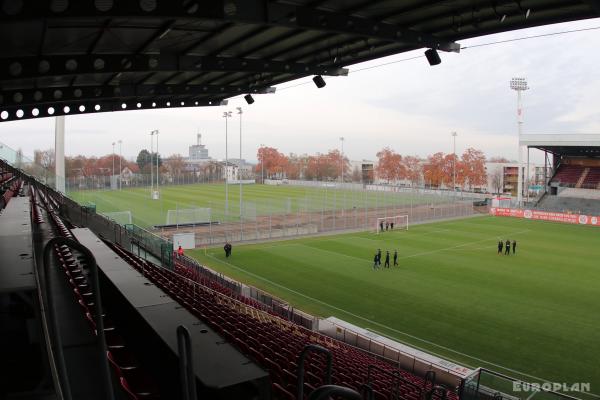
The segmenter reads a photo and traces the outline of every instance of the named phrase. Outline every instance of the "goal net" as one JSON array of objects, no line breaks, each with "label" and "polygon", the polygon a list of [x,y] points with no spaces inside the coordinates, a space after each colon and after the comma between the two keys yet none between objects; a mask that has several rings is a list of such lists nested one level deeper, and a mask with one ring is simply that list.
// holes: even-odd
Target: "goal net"
[{"label": "goal net", "polygon": [[408,217],[407,213],[402,215],[393,216],[387,217],[377,218],[376,225],[376,233],[380,234],[379,233],[391,230],[408,230]]},{"label": "goal net", "polygon": [[132,224],[132,215],[131,211],[121,211],[117,212],[106,212],[101,214],[103,215],[109,219],[112,220],[121,225],[130,224]]},{"label": "goal net", "polygon": [[206,224],[211,222],[211,208],[195,208],[191,209],[184,209],[168,210],[167,215],[166,221],[166,225],[185,225]]}]

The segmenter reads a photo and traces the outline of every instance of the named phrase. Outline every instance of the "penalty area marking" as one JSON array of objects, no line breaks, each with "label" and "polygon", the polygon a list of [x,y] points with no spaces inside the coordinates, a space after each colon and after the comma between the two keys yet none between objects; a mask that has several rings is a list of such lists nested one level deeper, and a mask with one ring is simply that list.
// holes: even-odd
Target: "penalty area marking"
[{"label": "penalty area marking", "polygon": [[[399,334],[444,350],[494,367],[543,382],[551,382],[545,379],[516,370],[473,356],[467,354],[410,334],[385,325],[351,312],[312,297],[280,284],[261,276],[243,269],[226,261],[220,260],[209,253],[207,256],[217,262],[225,264],[236,270],[289,292],[325,306],[369,323]],[[464,363],[434,352],[430,350],[421,348],[413,344],[404,342],[400,340],[400,342],[425,352],[430,353],[443,359],[447,359],[459,365]],[[600,399],[600,396],[592,393],[587,392],[584,394]],[[475,368],[473,365],[467,365],[468,367]]]}]

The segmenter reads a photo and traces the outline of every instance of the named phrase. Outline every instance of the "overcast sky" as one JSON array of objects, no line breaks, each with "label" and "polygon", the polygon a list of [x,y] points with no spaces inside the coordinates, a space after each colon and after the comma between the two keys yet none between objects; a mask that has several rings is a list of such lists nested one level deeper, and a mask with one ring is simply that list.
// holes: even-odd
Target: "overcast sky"
[{"label": "overcast sky", "polygon": [[[280,85],[276,94],[255,95],[256,102],[248,107],[242,98],[231,99],[227,107],[214,107],[152,110],[89,114],[66,117],[66,154],[103,155],[111,152],[113,141],[123,140],[123,156],[131,159],[143,148],[150,148],[150,130],[160,129],[160,153],[165,156],[175,153],[187,154],[189,145],[195,143],[196,132],[200,132],[212,158],[223,158],[225,154],[225,123],[222,113],[243,106],[243,158],[256,161],[256,151],[260,144],[272,146],[285,153],[317,153],[340,147],[340,136],[345,137],[344,151],[351,160],[374,159],[378,150],[388,146],[401,153],[423,156],[439,151],[452,152],[451,131],[457,131],[457,154],[468,147],[480,148],[489,156],[517,157],[516,92],[509,90],[510,77],[527,77],[531,89],[524,93],[525,133],[600,133],[600,29],[467,49],[458,54],[440,52],[442,64],[431,68],[424,57],[354,73],[358,69],[422,55],[423,50],[398,55],[350,67],[350,76],[326,79],[327,87],[318,90],[312,83],[291,87],[306,80]],[[31,156],[34,149],[52,148],[54,144],[54,118],[0,123],[0,141]],[[566,30],[600,27],[600,18],[575,23],[561,24],[460,41],[465,46]],[[239,118],[235,115],[229,121],[229,157],[239,157]]]}]

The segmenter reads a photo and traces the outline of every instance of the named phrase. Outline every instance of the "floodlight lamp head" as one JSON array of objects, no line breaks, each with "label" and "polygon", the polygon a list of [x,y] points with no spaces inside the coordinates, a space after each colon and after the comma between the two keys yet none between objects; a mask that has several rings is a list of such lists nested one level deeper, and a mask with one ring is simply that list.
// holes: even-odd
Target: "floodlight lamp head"
[{"label": "floodlight lamp head", "polygon": [[511,89],[519,91],[527,90],[530,88],[527,86],[527,82],[526,78],[512,78],[510,82],[510,87]]},{"label": "floodlight lamp head", "polygon": [[425,51],[425,55],[431,67],[432,66],[438,65],[441,63],[441,59],[439,55],[435,49],[429,49]]},{"label": "floodlight lamp head", "polygon": [[244,96],[244,98],[248,105],[253,104],[255,100],[253,98],[250,94],[248,94]]},{"label": "floodlight lamp head", "polygon": [[326,84],[324,80],[321,75],[317,75],[313,77],[313,81],[317,87],[318,88],[322,88],[326,86]]}]

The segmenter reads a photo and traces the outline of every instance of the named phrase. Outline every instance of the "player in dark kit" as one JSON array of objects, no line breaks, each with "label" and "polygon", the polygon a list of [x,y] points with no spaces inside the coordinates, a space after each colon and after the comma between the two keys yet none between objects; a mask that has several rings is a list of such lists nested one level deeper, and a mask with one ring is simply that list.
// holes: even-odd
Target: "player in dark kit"
[{"label": "player in dark kit", "polygon": [[386,255],[385,264],[384,266],[387,268],[391,267],[390,266],[390,255],[389,251],[386,251]]},{"label": "player in dark kit", "polygon": [[374,258],[373,268],[374,270],[378,269],[378,259],[379,261],[378,255],[379,254],[375,253]]},{"label": "player in dark kit", "polygon": [[516,248],[517,244],[516,240],[513,240],[512,244],[512,248],[513,256],[516,252]]},{"label": "player in dark kit", "polygon": [[387,232],[389,228],[389,222],[386,222],[385,228]]},{"label": "player in dark kit", "polygon": [[390,229],[393,230],[394,228],[394,222],[391,222],[390,225]]},{"label": "player in dark kit", "polygon": [[510,240],[506,240],[505,247],[505,255],[510,255],[510,248],[511,244]]},{"label": "player in dark kit", "polygon": [[397,266],[398,264],[397,260],[398,258],[398,254],[396,249],[394,252],[393,258],[394,264],[394,266]]},{"label": "player in dark kit", "polygon": [[378,261],[377,260],[378,266],[381,266],[381,258],[382,254],[381,253],[381,249],[378,249],[377,255]]},{"label": "player in dark kit", "polygon": [[381,221],[380,224],[380,231],[383,232],[384,228],[383,221]]},{"label": "player in dark kit", "polygon": [[500,240],[498,243],[498,254],[502,254],[503,246],[503,242]]}]

